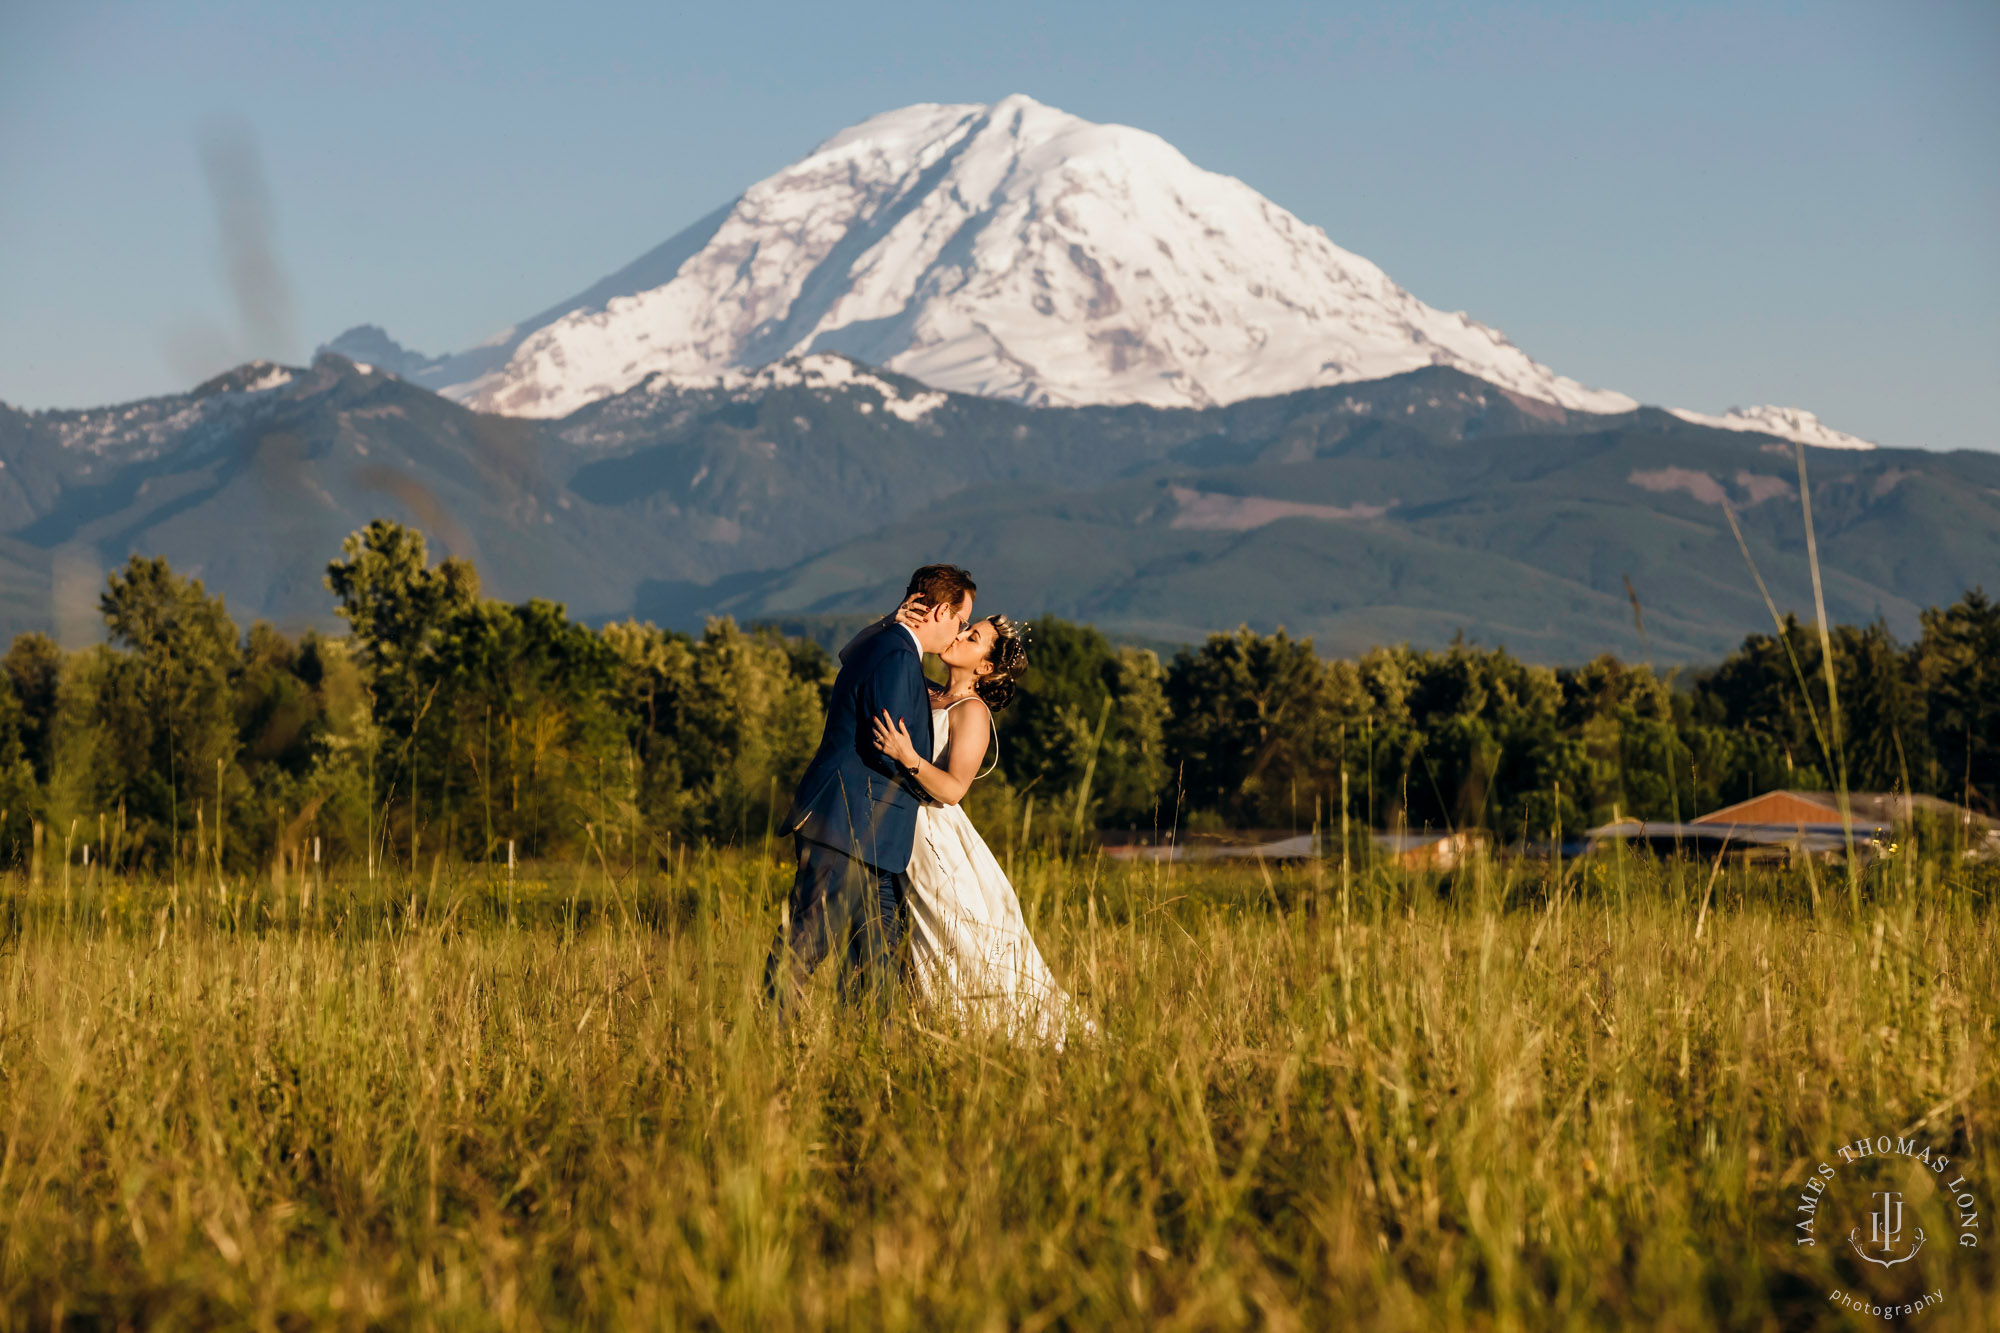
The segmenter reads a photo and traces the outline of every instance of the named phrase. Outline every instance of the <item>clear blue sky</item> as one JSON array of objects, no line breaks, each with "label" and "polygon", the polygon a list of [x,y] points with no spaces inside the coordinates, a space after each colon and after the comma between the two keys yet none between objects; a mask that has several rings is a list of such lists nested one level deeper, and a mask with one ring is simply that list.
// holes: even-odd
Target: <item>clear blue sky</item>
[{"label": "clear blue sky", "polygon": [[[1805,405],[1839,427],[1895,444],[2000,448],[2000,5],[1988,0],[1699,4],[1520,4],[996,3],[466,4],[0,1],[0,400],[31,406],[98,404],[186,386],[194,376],[250,354],[296,359],[350,324],[373,321],[423,351],[456,350],[598,279],[852,121],[912,101],[990,101],[1017,90],[1086,117],[1157,131],[1201,165],[1241,177],[1435,305],[1470,311],[1561,372],[1651,401],[1712,411],[1752,401]],[[247,125],[267,176],[273,249],[287,299],[248,325],[232,300],[200,144]]]}]

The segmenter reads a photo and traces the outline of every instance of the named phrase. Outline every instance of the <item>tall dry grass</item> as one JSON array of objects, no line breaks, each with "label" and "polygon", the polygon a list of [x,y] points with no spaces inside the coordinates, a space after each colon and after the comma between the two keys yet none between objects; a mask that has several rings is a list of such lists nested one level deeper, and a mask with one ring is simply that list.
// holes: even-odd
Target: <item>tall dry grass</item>
[{"label": "tall dry grass", "polygon": [[[774,1027],[756,993],[784,866],[757,853],[700,854],[667,869],[534,871],[512,887],[479,869],[416,883],[339,880],[312,889],[101,881],[6,888],[0,1007],[0,1327],[311,1326],[1038,1328],[1785,1328],[1840,1325],[1817,1254],[1792,1244],[1793,1198],[1816,1163],[1863,1133],[1920,1132],[1988,1193],[1999,1185],[1994,879],[1945,862],[1878,867],[1850,903],[1796,876],[1618,861],[1575,866],[1555,893],[1546,866],[1478,867],[1450,882],[1369,870],[1343,894],[1337,869],[1205,870],[1032,860],[1015,871],[1049,958],[1104,1029],[1060,1056],[952,1030],[916,1011],[885,1035],[820,989],[793,1030]],[[1947,1301],[1920,1319],[1933,1328],[1992,1328],[1993,1253],[1935,1247]]]}]

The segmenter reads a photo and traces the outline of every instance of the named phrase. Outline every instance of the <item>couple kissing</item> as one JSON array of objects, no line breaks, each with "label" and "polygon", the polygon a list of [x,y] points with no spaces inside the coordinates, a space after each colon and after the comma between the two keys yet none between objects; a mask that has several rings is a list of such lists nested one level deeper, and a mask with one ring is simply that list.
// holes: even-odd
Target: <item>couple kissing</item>
[{"label": "couple kissing", "polygon": [[[1063,1047],[1072,1024],[1089,1034],[1095,1029],[1056,982],[1028,929],[1012,884],[961,806],[967,792],[998,760],[993,715],[1007,705],[1028,665],[1023,630],[1002,615],[972,616],[977,587],[965,569],[937,563],[914,571],[899,608],[863,630],[842,649],[819,748],[807,768],[783,825],[795,841],[796,868],[784,919],[766,965],[765,983],[781,1017],[793,1011],[813,970],[830,954],[840,954],[843,995],[865,997],[887,1021],[904,981],[919,1003],[935,1008],[960,1026]],[[924,655],[937,655],[949,675],[941,686],[925,678]]]}]

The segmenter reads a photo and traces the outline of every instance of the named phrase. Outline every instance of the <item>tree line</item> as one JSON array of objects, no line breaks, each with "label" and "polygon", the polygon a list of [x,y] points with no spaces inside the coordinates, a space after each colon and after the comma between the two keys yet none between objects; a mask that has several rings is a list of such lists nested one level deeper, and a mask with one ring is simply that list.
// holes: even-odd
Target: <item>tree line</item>
[{"label": "tree line", "polygon": [[[77,855],[162,875],[200,864],[238,873],[320,860],[419,870],[442,858],[647,857],[691,841],[753,843],[769,835],[813,749],[837,663],[814,641],[713,620],[698,637],[631,621],[589,628],[546,600],[512,605],[481,596],[477,571],[463,559],[431,564],[420,532],[380,520],[350,537],[326,573],[346,633],[288,635],[262,622],[241,633],[219,598],[157,559],[135,557],[109,578],[100,603],[109,642],[68,652],[40,633],[19,636],[0,663],[0,846],[10,865]],[[1031,624],[1031,671],[999,724],[998,769],[975,789],[973,814],[1003,839],[1075,836],[1090,828],[1306,827],[1339,815],[1372,827],[1488,828],[1505,841],[1626,815],[1678,819],[1776,787],[1913,791],[1994,812],[2000,783],[2000,606],[1976,590],[1922,616],[1919,640],[1904,646],[1880,624],[1831,630],[1832,698],[1818,628],[1789,619],[1702,672],[1665,674],[1606,655],[1576,667],[1531,666],[1498,647],[1379,648],[1355,660],[1321,659],[1309,640],[1239,629],[1161,659],[1082,625],[1046,617]]]}]

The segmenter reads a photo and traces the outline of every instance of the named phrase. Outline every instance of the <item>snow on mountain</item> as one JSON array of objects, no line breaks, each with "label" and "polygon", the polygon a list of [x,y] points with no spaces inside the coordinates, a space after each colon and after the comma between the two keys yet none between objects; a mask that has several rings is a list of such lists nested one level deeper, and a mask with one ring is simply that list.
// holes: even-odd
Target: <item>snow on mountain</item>
[{"label": "snow on mountain", "polygon": [[[741,396],[756,396],[773,389],[796,387],[833,390],[860,388],[872,389],[880,400],[882,410],[905,421],[914,423],[945,404],[948,395],[937,391],[924,391],[905,396],[895,384],[869,372],[867,368],[844,356],[827,353],[816,353],[771,363],[751,372],[729,371],[719,378],[720,387]],[[858,405],[864,414],[875,409],[872,404],[863,401]]]},{"label": "snow on mountain", "polygon": [[[484,411],[555,418],[644,383],[755,390],[761,369],[786,361],[824,387],[855,371],[831,352],[953,391],[1044,405],[1124,404],[1205,406],[1447,365],[1527,398],[1585,412],[1623,413],[1638,405],[1622,392],[1589,389],[1533,360],[1493,328],[1422,303],[1383,272],[1233,178],[1199,169],[1159,137],[1129,127],[1096,124],[1016,95],[991,106],[922,104],[879,115],[845,131],[592,287],[453,356],[426,356],[403,348],[373,325],[347,330],[328,349],[373,363]],[[1836,448],[1873,447],[1800,409],[1759,406],[1713,415],[1675,409],[1686,421]],[[929,411],[877,379],[886,411]]]},{"label": "snow on mountain", "polygon": [[1635,400],[1559,376],[1468,315],[1438,311],[1238,180],[1198,168],[1159,137],[1123,126],[1095,124],[1017,95],[990,106],[924,104],[886,113],[841,132],[655,253],[675,263],[634,264],[658,283],[617,296],[593,287],[590,301],[524,335],[517,327],[489,345],[512,353],[475,376],[438,387],[485,411],[557,417],[655,376],[705,384],[791,356],[833,351],[948,389],[1042,405],[1110,404],[1210,405],[1446,364],[1528,397],[1591,412],[1627,412]]},{"label": "snow on mountain", "polygon": [[198,447],[245,425],[271,409],[277,400],[275,392],[292,383],[300,371],[259,359],[218,375],[187,393],[151,398],[99,409],[49,411],[41,414],[51,437],[66,451],[121,465],[159,456],[164,450]]},{"label": "snow on mountain", "polygon": [[1762,433],[1799,441],[1816,447],[1866,450],[1878,447],[1874,442],[1837,430],[1822,423],[1814,413],[1800,408],[1761,405],[1745,408],[1733,408],[1719,416],[1672,408],[1674,415],[1692,423],[1731,430]]}]

